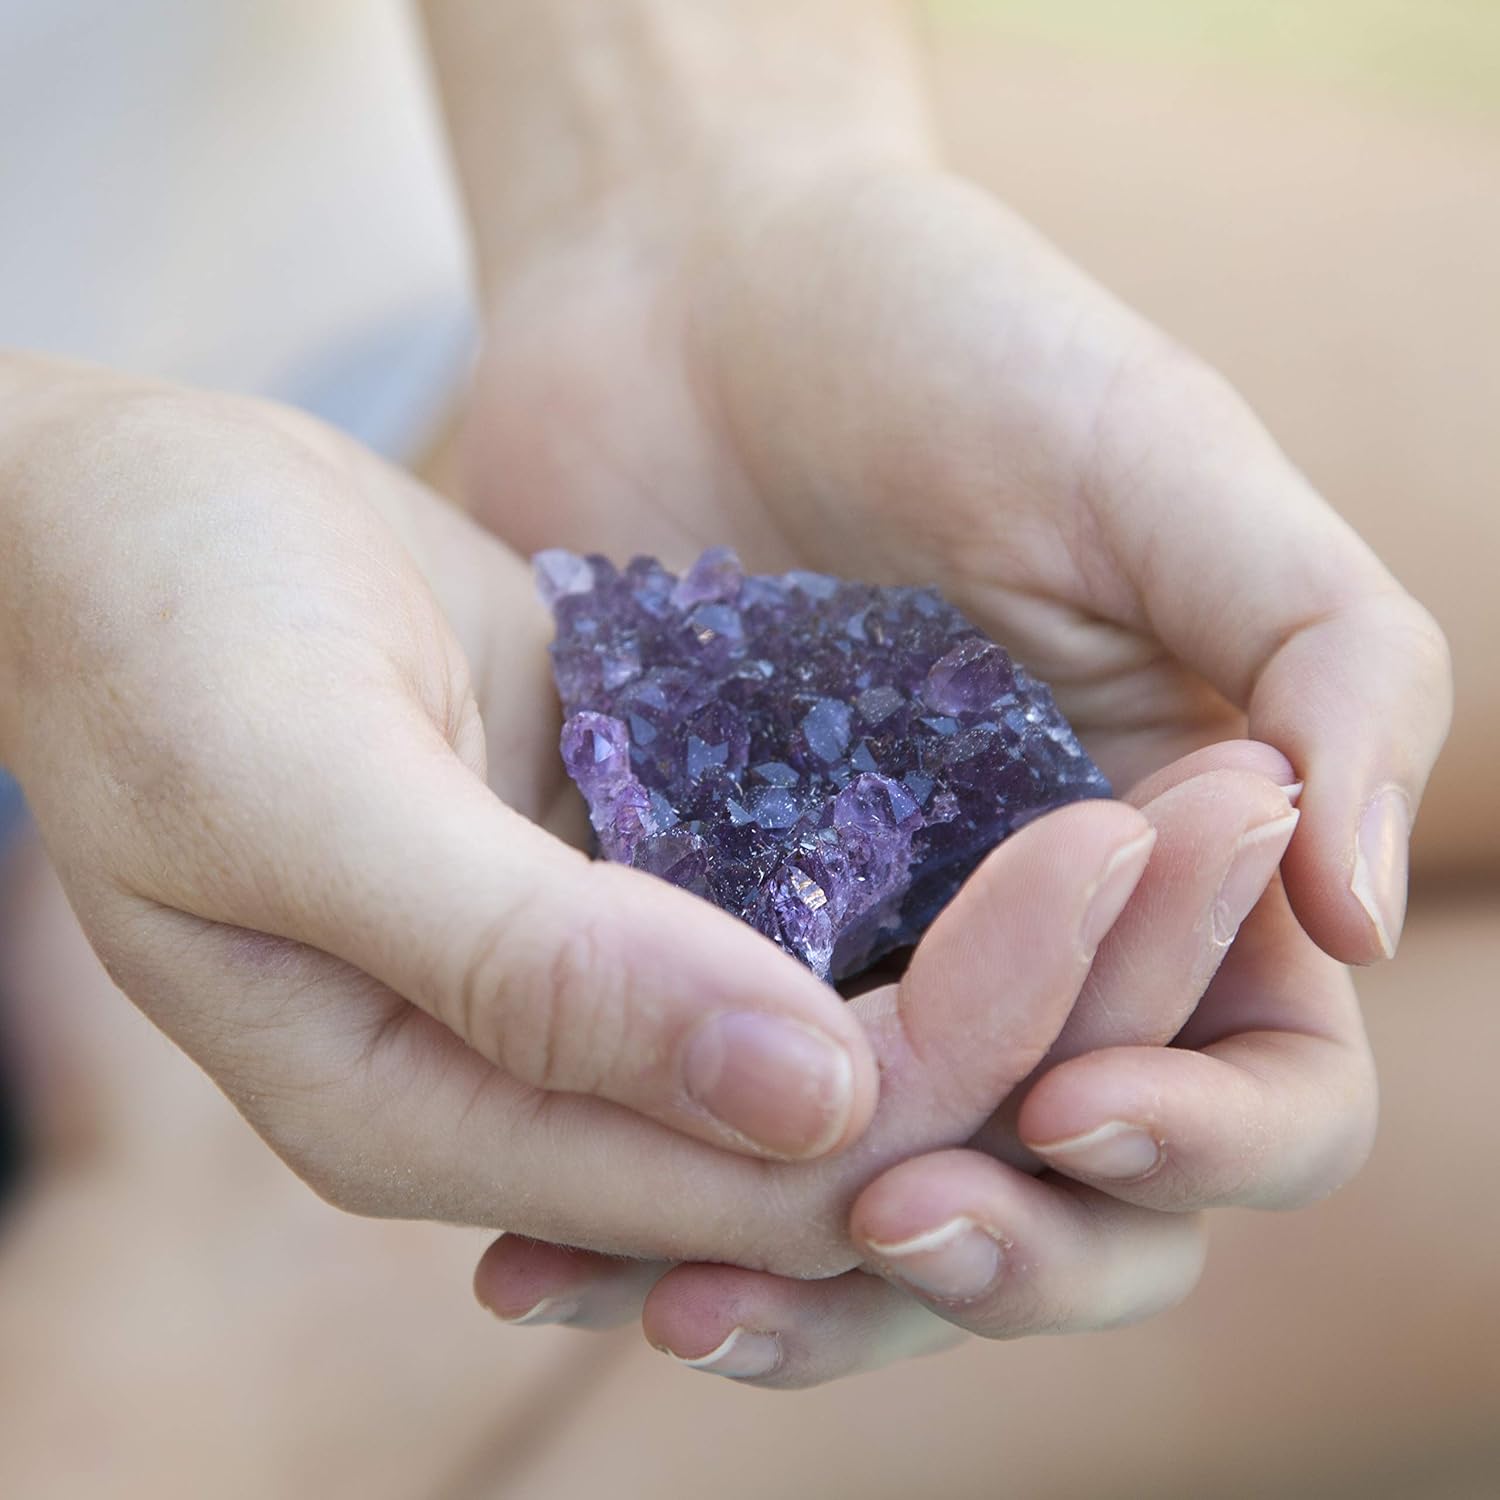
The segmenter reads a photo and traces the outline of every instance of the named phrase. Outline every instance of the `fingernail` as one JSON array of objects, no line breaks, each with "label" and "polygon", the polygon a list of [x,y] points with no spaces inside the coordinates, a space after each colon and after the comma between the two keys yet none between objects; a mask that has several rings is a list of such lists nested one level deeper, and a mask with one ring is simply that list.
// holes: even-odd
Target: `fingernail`
[{"label": "fingernail", "polygon": [[1296,807],[1305,788],[1305,781],[1298,780],[1287,785],[1282,788],[1289,802]]},{"label": "fingernail", "polygon": [[1225,946],[1232,941],[1240,926],[1262,895],[1288,844],[1301,815],[1294,811],[1245,832],[1239,840],[1212,906],[1212,931],[1215,945]]},{"label": "fingernail", "polygon": [[755,1332],[736,1326],[721,1344],[707,1354],[694,1358],[684,1357],[669,1349],[664,1351],[674,1360],[690,1369],[701,1370],[734,1379],[755,1379],[771,1374],[781,1363],[782,1353],[780,1341],[775,1335]]},{"label": "fingernail", "polygon": [[846,1131],[853,1103],[853,1067],[849,1052],[821,1033],[791,1020],[753,1013],[732,1013],[707,1019],[690,1038],[684,1061],[684,1085],[691,1098],[730,1130],[768,1152],[787,1157],[810,1157],[828,1150]]},{"label": "fingernail", "polygon": [[572,1320],[580,1310],[581,1304],[577,1299],[546,1297],[524,1312],[514,1316],[490,1309],[501,1321],[514,1326],[529,1325],[563,1324]]},{"label": "fingernail", "polygon": [[1121,1121],[1112,1121],[1079,1136],[1044,1145],[1032,1145],[1031,1149],[1050,1163],[1071,1174],[1102,1179],[1125,1181],[1147,1176],[1160,1162],[1162,1153],[1159,1143],[1143,1128]]},{"label": "fingernail", "polygon": [[1150,828],[1115,851],[1106,864],[1096,884],[1085,913],[1081,931],[1082,950],[1085,957],[1091,957],[1120,914],[1144,871],[1156,839],[1156,829]]},{"label": "fingernail", "polygon": [[1000,1272],[1002,1252],[998,1239],[965,1216],[957,1217],[934,1229],[896,1243],[866,1242],[871,1251],[903,1282],[923,1293],[947,1301],[969,1301],[982,1295],[994,1284]]},{"label": "fingernail", "polygon": [[1410,804],[1400,788],[1388,785],[1366,807],[1358,829],[1351,891],[1369,916],[1385,958],[1394,956],[1403,926],[1407,895],[1408,851],[1411,823]]}]

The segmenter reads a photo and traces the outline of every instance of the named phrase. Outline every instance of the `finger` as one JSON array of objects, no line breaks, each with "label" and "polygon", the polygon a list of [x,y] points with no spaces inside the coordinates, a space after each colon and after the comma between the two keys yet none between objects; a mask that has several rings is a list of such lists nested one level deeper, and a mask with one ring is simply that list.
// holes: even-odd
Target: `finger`
[{"label": "finger", "polygon": [[731,1239],[767,1163],[724,1153],[606,1101],[579,1095],[547,1094],[506,1076],[436,1021],[372,978],[328,954],[278,937],[225,926],[85,884],[72,892],[114,980],[210,1074],[270,1146],[323,1198],[347,1212],[517,1229],[555,1242],[585,1244],[640,1257],[713,1254]]},{"label": "finger", "polygon": [[[912,1152],[962,1142],[993,1109],[992,1087],[1024,1076],[1055,1037],[1087,968],[1089,947],[1126,898],[1147,852],[1140,813],[1101,801],[1040,819],[997,850],[930,935],[933,952],[913,964],[902,992],[873,993],[848,1009],[866,1021],[885,1076],[879,1115],[854,1152],[814,1171],[728,1156],[607,1101],[572,1093],[543,1093],[493,1067],[439,1024],[367,975],[314,950],[139,903],[114,918],[115,971],[124,985],[226,1086],[257,1127],[325,1197],[353,1211],[469,1221],[608,1252],[680,1260],[720,1259],[805,1275],[835,1275],[857,1262],[846,1232],[846,1204],[869,1175]],[[968,1049],[941,1042],[948,1027],[971,1040]],[[94,912],[96,931],[112,924]]]},{"label": "finger", "polygon": [[992,1338],[1103,1329],[1137,1321],[1180,1301],[1195,1286],[1205,1255],[1201,1227],[1192,1218],[1149,1213],[1078,1185],[1039,1180],[973,1151],[951,1151],[902,1163],[865,1188],[851,1212],[851,1232],[876,1269],[959,1327]]},{"label": "finger", "polygon": [[[1100,949],[1084,991],[1050,1057],[1072,1044],[1079,1051],[1091,1045],[1091,1032],[1125,1039],[1141,1033],[1163,1042],[1178,1030],[1206,981],[1205,954],[1222,952],[1223,924],[1238,925],[1238,915],[1221,910],[1217,943],[1212,923],[1215,901],[1247,831],[1256,862],[1254,877],[1241,880],[1245,908],[1260,896],[1290,835],[1288,794],[1267,777],[1290,779],[1286,759],[1269,747],[1243,742],[1200,751],[1153,777],[1143,800],[1158,835],[1146,872]],[[872,1367],[884,1347],[872,1342],[865,1316],[830,1317],[829,1304],[840,1284],[830,1280],[798,1293],[765,1287],[763,1277],[719,1267],[698,1267],[674,1272],[653,1299],[659,1313],[669,1308],[674,1350],[707,1350],[705,1368],[743,1375],[745,1361],[772,1349],[764,1330],[774,1328],[779,1359],[770,1384],[803,1385]],[[886,1316],[905,1322],[906,1298],[894,1293]],[[1284,825],[1279,842],[1254,835],[1258,827]],[[845,1277],[854,1284],[862,1311],[869,1300],[868,1283]],[[740,1338],[723,1343],[739,1327]]]},{"label": "finger", "polygon": [[[1250,735],[1283,750],[1307,785],[1303,820],[1289,852],[1285,879],[1296,913],[1322,947],[1344,961],[1365,962],[1393,953],[1404,917],[1407,849],[1411,821],[1451,717],[1451,668],[1444,638],[1431,616],[1401,588],[1365,545],[1295,471],[1245,405],[1215,374],[1176,356],[1121,389],[1103,429],[1095,473],[1104,476],[1096,500],[1112,542],[1136,587],[1142,611],[1158,638],[1249,714]],[[1181,428],[1184,412],[1199,413],[1202,441],[1163,443],[1159,435]]]},{"label": "finger", "polygon": [[647,1297],[642,1322],[648,1341],[687,1368],[771,1389],[801,1389],[945,1349],[963,1340],[960,1332],[897,1288],[858,1269],[823,1281],[805,1282],[727,1266],[691,1265],[670,1270]]},{"label": "finger", "polygon": [[1049,1055],[1050,1064],[1107,1045],[1167,1043],[1192,1012],[1242,924],[1262,896],[1292,838],[1299,818],[1282,788],[1258,773],[1221,769],[1199,775],[1162,792],[1143,809],[1157,835],[1150,862],[1125,909],[1100,948],[1075,1009]]},{"label": "finger", "polygon": [[[924,937],[900,986],[870,992],[850,1004],[848,1011],[866,1025],[883,1080],[877,1115],[855,1148],[824,1168],[783,1173],[764,1163],[757,1177],[734,1176],[722,1160],[707,1162],[656,1148],[631,1156],[616,1122],[603,1132],[589,1101],[553,1097],[534,1120],[546,1133],[546,1153],[584,1181],[610,1181],[621,1158],[632,1161],[629,1212],[649,1228],[658,1252],[679,1260],[729,1259],[751,1267],[818,1276],[837,1274],[855,1263],[845,1230],[846,1202],[869,1175],[914,1152],[961,1143],[992,1112],[995,1102],[1044,1055],[1075,1000],[1093,950],[1127,898],[1149,854],[1151,834],[1140,814],[1118,803],[1092,802],[1065,808],[1028,826],[993,852]],[[559,1238],[597,1245],[597,1205],[591,1223],[575,1209]]]},{"label": "finger", "polygon": [[1252,740],[1228,740],[1211,744],[1177,759],[1132,786],[1123,798],[1131,805],[1142,809],[1171,789],[1198,776],[1220,770],[1238,770],[1258,774],[1286,790],[1289,800],[1295,805],[1303,791],[1290,761],[1274,747]]},{"label": "finger", "polygon": [[[725,1163],[644,1147],[632,1155],[616,1121],[603,1131],[590,1101],[553,1097],[532,1121],[545,1136],[545,1154],[581,1181],[617,1182],[619,1160],[632,1160],[631,1180],[618,1188],[632,1200],[617,1211],[635,1222],[632,1250],[646,1233],[657,1251],[677,1260],[730,1260],[755,1268],[818,1276],[837,1274],[856,1262],[845,1231],[847,1202],[870,1175],[914,1153],[967,1141],[1002,1096],[1044,1056],[1075,1000],[1093,949],[1125,903],[1149,855],[1152,834],[1140,814],[1118,803],[1097,801],[1071,806],[1034,822],[993,851],[925,936],[900,985],[866,993],[848,1007],[866,1027],[882,1073],[881,1096],[875,1118],[855,1148],[822,1170],[734,1176]],[[586,1215],[570,1204],[560,1233],[555,1227],[545,1236],[598,1246],[599,1204]]]},{"label": "finger", "polygon": [[[146,895],[208,919],[277,934],[336,955],[403,995],[512,1077],[543,1090],[595,1094],[728,1149],[806,1158],[837,1150],[858,1135],[869,1119],[877,1087],[873,1059],[860,1028],[831,989],[742,923],[658,879],[618,866],[588,862],[503,805],[457,757],[430,724],[383,698],[370,706],[342,703],[338,723],[315,724],[261,758],[261,783],[218,799],[224,818],[211,843],[214,869],[172,867],[146,887]],[[245,805],[274,809],[259,821],[234,815]]]},{"label": "finger", "polygon": [[[549,1094],[506,1076],[440,1023],[373,978],[328,954],[279,937],[218,924],[85,884],[72,892],[114,980],[216,1080],[261,1136],[321,1197],[351,1213],[481,1225],[643,1258],[712,1257],[744,1231],[745,1204],[766,1191],[763,1161],[730,1155],[607,1101],[581,1095]],[[823,1254],[830,1237],[816,1236]]]},{"label": "finger", "polygon": [[1373,1139],[1377,1098],[1373,1066],[1350,976],[1302,935],[1279,889],[1274,888],[1246,927],[1183,1036],[1181,1048],[1112,1048],[1075,1058],[1045,1075],[1028,1094],[1018,1117],[1021,1139],[1051,1167],[1130,1202],[1161,1210],[1182,1211],[1223,1204],[1283,1208],[1313,1201],[1340,1186],[1362,1165]]},{"label": "finger", "polygon": [[475,1273],[475,1292],[479,1302],[506,1323],[526,1326],[563,1324],[580,1329],[610,1329],[638,1319],[648,1291],[669,1268],[666,1262],[628,1259],[559,1246],[517,1235],[505,1235],[491,1244],[481,1258]]},{"label": "finger", "polygon": [[[1245,917],[1262,896],[1292,836],[1298,817],[1284,790],[1260,774],[1242,770],[1210,770],[1167,788],[1142,809],[1157,833],[1150,861],[1124,910],[1101,945],[1076,1004],[1041,1067],[1049,1070],[1067,1059],[1095,1049],[1128,1044],[1161,1045],[1174,1038],[1193,1011]],[[1016,1119],[1028,1089],[1015,1088],[972,1143],[1017,1166],[1036,1168],[1037,1161],[1017,1145]]]},{"label": "finger", "polygon": [[992,1338],[1101,1329],[1139,1320],[1179,1301],[1190,1291],[1202,1269],[1204,1246],[1200,1226],[1187,1217],[1151,1214],[1076,1185],[1042,1182],[972,1152],[949,1151],[903,1162],[869,1185],[853,1207],[852,1231],[879,1277],[856,1271],[821,1282],[798,1282],[729,1266],[679,1266],[661,1279],[647,1298],[642,1322],[649,1341],[692,1368],[771,1388],[803,1388],[951,1346],[963,1330]]},{"label": "finger", "polygon": [[1181,1211],[1228,1205],[1288,1209],[1321,1199],[1349,1179],[1366,1158],[1372,1137],[1367,1066],[1361,1060],[1319,1038],[1284,1034],[1236,1038],[1199,1053],[1177,1049],[1120,1048],[1095,1053],[1057,1070],[1038,1086],[1036,1107],[1023,1113],[1022,1131],[1029,1145],[1048,1165],[1079,1180],[1097,1184],[1123,1200],[1165,1211]]},{"label": "finger", "polygon": [[946,1141],[914,1139],[909,1150],[963,1141],[1048,1051],[1076,1000],[1094,954],[1129,899],[1151,857],[1155,834],[1141,814],[1119,803],[1088,801],[1060,809],[1022,829],[988,857],[926,933],[895,993],[895,1015],[888,1014],[889,990],[851,1001],[851,1008],[879,1031],[884,1025],[899,1032],[881,1052],[885,1087],[914,1075],[922,1081],[906,1086],[933,1096],[930,1106],[957,1135]]}]

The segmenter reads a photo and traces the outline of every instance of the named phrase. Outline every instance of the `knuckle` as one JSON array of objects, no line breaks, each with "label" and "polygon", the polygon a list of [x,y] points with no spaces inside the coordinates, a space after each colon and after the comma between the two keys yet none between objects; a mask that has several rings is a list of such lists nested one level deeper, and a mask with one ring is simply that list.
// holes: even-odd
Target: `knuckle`
[{"label": "knuckle", "polygon": [[982,1308],[976,1308],[964,1321],[964,1325],[977,1335],[988,1340],[1000,1341],[1065,1332],[1071,1326],[1072,1318],[1070,1311],[1051,1304],[1034,1292],[1025,1290],[1023,1279],[1009,1284]]},{"label": "knuckle", "polygon": [[599,1086],[611,1062],[622,1051],[624,1026],[622,985],[600,917],[582,911],[561,930],[551,917],[535,918],[524,909],[493,925],[477,944],[465,968],[460,987],[460,1030],[472,1046],[517,1079],[544,1090],[592,1091]]},{"label": "knuckle", "polygon": [[451,1009],[445,1006],[439,1009],[440,1018],[482,1056],[498,1062],[507,1026],[504,1001],[507,981],[516,967],[514,916],[508,912],[487,925],[468,946],[454,984],[444,987],[444,994],[452,996]]},{"label": "knuckle", "polygon": [[1453,686],[1453,660],[1451,648],[1445,633],[1435,617],[1427,608],[1414,599],[1409,599],[1409,638],[1419,680],[1436,699],[1451,706]]},{"label": "knuckle", "polygon": [[1320,1148],[1314,1151],[1306,1168],[1277,1194],[1273,1206],[1283,1209],[1301,1208],[1324,1199],[1345,1186],[1359,1173],[1370,1157],[1377,1133],[1378,1109],[1372,1068],[1368,1068],[1347,1087],[1337,1092],[1330,1102],[1330,1118],[1336,1122],[1328,1132]]},{"label": "knuckle", "polygon": [[1206,1258],[1206,1239],[1200,1222],[1183,1218],[1164,1223],[1148,1242],[1133,1236],[1111,1247],[1106,1237],[1096,1244],[1086,1270],[1010,1258],[993,1298],[975,1312],[971,1330],[987,1338],[1001,1340],[1049,1334],[1105,1331],[1138,1323],[1180,1304],[1192,1293],[1201,1278]]},{"label": "knuckle", "polygon": [[1116,1321],[1129,1321],[1122,1310],[1097,1305],[1106,1293],[1097,1276],[1083,1280],[1060,1267],[1018,1255],[1015,1245],[1009,1249],[999,1284],[985,1301],[974,1308],[972,1330],[990,1340],[1003,1340],[1062,1333],[1112,1325]]},{"label": "knuckle", "polygon": [[1121,365],[1121,377],[1110,392],[1117,405],[1111,415],[1138,419],[1143,409],[1148,413],[1192,411],[1216,425],[1221,424],[1257,432],[1261,427],[1248,403],[1226,375],[1200,355],[1159,328],[1142,328]]},{"label": "knuckle", "polygon": [[536,1017],[531,1036],[533,1078],[542,1088],[569,1088],[587,1090],[597,1087],[623,1050],[624,1008],[617,967],[610,959],[611,947],[599,918],[584,916],[560,936],[546,962],[544,992],[535,998],[531,1007]]},{"label": "knuckle", "polygon": [[1332,1072],[1317,1092],[1309,1094],[1286,1128],[1276,1131],[1254,1155],[1235,1191],[1220,1194],[1220,1202],[1276,1211],[1296,1210],[1320,1201],[1346,1185],[1362,1169],[1374,1146],[1378,1117],[1378,1095],[1373,1060],[1363,1052]]}]

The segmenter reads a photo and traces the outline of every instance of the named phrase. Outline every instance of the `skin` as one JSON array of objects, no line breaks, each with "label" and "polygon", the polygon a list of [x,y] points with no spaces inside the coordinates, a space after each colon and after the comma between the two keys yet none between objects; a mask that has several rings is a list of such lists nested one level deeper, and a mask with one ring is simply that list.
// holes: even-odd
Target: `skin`
[{"label": "skin", "polygon": [[[849,1206],[872,1177],[917,1153],[964,1145],[1060,1039],[1103,942],[1147,871],[1160,831],[1126,803],[1083,803],[1041,820],[995,852],[923,943],[906,975],[846,1005],[753,931],[658,881],[586,860],[544,830],[564,792],[543,649],[547,625],[515,557],[423,487],[309,420],[273,407],[50,364],[16,370],[13,438],[0,452],[9,527],[3,743],[83,927],[118,985],[202,1065],[293,1169],[333,1203],[360,1213],[466,1221],[646,1260],[720,1260],[794,1276],[836,1277],[863,1259],[847,1230]],[[823,1165],[753,1158],[689,1111],[662,1066],[680,1029],[769,998],[841,1035],[881,1073],[867,1128]],[[1247,769],[1164,824],[1169,850],[1191,837],[1202,856],[1181,886],[1178,922],[1201,921],[1245,830],[1280,822],[1281,842],[1258,842],[1233,924],[1270,879],[1290,828],[1287,795],[1269,776]],[[1168,924],[1131,922],[1112,963],[1132,971],[1131,948],[1168,940]],[[1100,1003],[1128,1005],[1129,983],[1110,982]]]},{"label": "skin", "polygon": [[[1305,938],[1271,874],[1294,821],[1269,748],[1241,742],[1198,753],[1136,793],[1158,836],[1146,872],[1096,958],[1075,1006],[1046,1059],[977,1133],[969,1150],[910,1159],[873,1181],[852,1204],[851,1237],[864,1256],[864,1269],[811,1285],[717,1265],[641,1265],[507,1236],[490,1248],[475,1277],[480,1299],[507,1320],[605,1328],[643,1311],[648,1338],[684,1360],[701,1361],[740,1328],[774,1340],[774,1365],[757,1373],[721,1366],[720,1372],[777,1388],[798,1388],[947,1346],[961,1329],[991,1337],[1098,1329],[1146,1317],[1186,1296],[1202,1267],[1201,1209],[1227,1203],[1286,1209],[1321,1197],[1352,1176],[1367,1154],[1376,1119],[1373,1069],[1348,974]],[[1086,1134],[1114,1118],[1140,1123],[1162,1147],[1160,1163],[1123,1182],[1040,1168],[1030,1147]],[[967,1296],[949,1296],[917,1282],[934,1269],[921,1250],[905,1258],[889,1253],[962,1218],[975,1223],[1002,1248],[993,1283]],[[1253,910],[1231,940],[1236,912],[1223,906],[1236,867]],[[1007,972],[1019,955],[984,954],[987,972]]]},{"label": "skin", "polygon": [[[1015,1165],[968,1153],[907,1162],[871,1184],[853,1206],[853,1237],[888,1287],[861,1277],[801,1288],[721,1267],[684,1267],[663,1278],[644,1305],[648,1336],[702,1367],[783,1386],[824,1380],[907,1350],[924,1337],[888,1248],[966,1217],[1025,1252],[1006,1255],[1001,1291],[935,1309],[949,1322],[988,1335],[1114,1321],[1119,1309],[1087,1290],[1110,1235],[1095,1212],[1042,1209],[1046,1188],[1175,1215],[1220,1202],[1283,1205],[1332,1189],[1356,1166],[1374,1101],[1346,979],[1331,960],[1366,963],[1393,953],[1404,914],[1407,834],[1452,711],[1447,646],[1431,618],[1311,489],[1224,380],[1111,297],[992,198],[944,170],[928,132],[900,17],[886,5],[689,7],[662,0],[614,6],[432,3],[428,17],[490,314],[466,437],[473,510],[523,550],[558,544],[686,562],[701,546],[730,540],[753,569],[806,565],[878,580],[929,579],[1051,682],[1086,743],[1119,786],[1150,779],[1184,755],[1249,733],[1306,785],[1281,878],[1216,981],[1172,1005],[1084,1007],[1056,1066],[988,1126],[980,1143]],[[479,1268],[480,1297],[503,1311],[547,1310],[587,1324],[592,1289],[642,1272],[503,1241]],[[1165,1149],[1139,1180],[1108,1181],[1055,1148],[1117,1122],[1142,1125]],[[510,76],[520,27],[545,93]],[[1160,948],[1146,971],[1158,991],[1179,978]],[[809,79],[777,63],[792,50],[819,60]],[[1058,1174],[1039,1184],[1017,1171],[1042,1159]],[[766,1371],[730,1368],[752,1347]],[[839,89],[825,72],[851,58]]]},{"label": "skin", "polygon": [[[752,59],[786,57],[854,7],[724,7],[730,31],[663,1],[610,13],[657,44],[663,113],[636,146],[687,153],[648,171],[626,155],[520,214],[474,207],[494,321],[471,432],[482,516],[519,539],[641,540],[675,558],[702,540],[737,540],[752,566],[801,559],[881,578],[924,573],[1057,681],[1068,709],[1121,785],[1248,724],[1264,741],[1184,770],[1142,803],[1068,808],[997,850],[923,944],[907,976],[844,1007],[756,936],[657,883],[588,865],[565,847],[540,622],[516,560],[413,483],[292,413],[21,359],[5,360],[0,462],[7,543],[0,608],[0,757],[19,773],[75,908],[117,982],[210,1072],[268,1141],[323,1195],[353,1211],[464,1220],[655,1264],[698,1261],[662,1278],[645,1309],[648,1332],[701,1368],[800,1385],[932,1340],[931,1310],[905,1294],[956,1217],[998,1245],[1029,1312],[987,1287],[938,1307],[946,1321],[986,1332],[1093,1326],[1151,1312],[1190,1285],[1199,1253],[1190,1209],[1213,1202],[1299,1202],[1347,1176],[1368,1144],[1374,1089],[1346,981],[1301,931],[1343,958],[1389,951],[1399,930],[1405,831],[1447,714],[1443,644],[1428,620],[1294,476],[1234,399],[990,203],[931,164],[898,80],[866,90],[848,130],[808,101],[832,96],[819,75],[799,108],[760,98]],[[707,1112],[688,1052],[716,1016],[789,1019],[840,1053],[843,1090],[764,1066],[728,1118]],[[1159,1160],[1108,1189],[1059,1144],[1113,1130],[1116,1116],[1158,1141]],[[530,175],[492,174],[510,193],[557,181],[558,132],[501,134],[535,152]],[[1401,836],[1351,837],[1389,786],[1400,794]],[[811,1107],[794,1140],[772,1138],[786,1107],[743,1116],[778,1090]],[[1274,884],[1213,982],[1224,943],[1271,880],[1288,838],[1285,902]],[[602,118],[633,96],[628,64],[594,77]],[[857,56],[877,76],[894,55],[877,6]],[[1391,703],[1429,706],[1425,735],[1391,739]],[[1177,894],[1121,918],[1152,870]],[[543,56],[552,22],[518,5]],[[1284,784],[1308,783],[1295,836]],[[687,79],[693,110],[677,119],[672,84]],[[629,521],[614,505],[622,485],[642,498]],[[747,112],[720,129],[709,103]],[[754,1288],[779,1300],[751,1318]]]},{"label": "skin", "polygon": [[[873,1059],[859,1027],[827,989],[740,925],[656,881],[591,864],[544,829],[563,790],[543,617],[522,564],[429,492],[332,433],[290,412],[49,363],[8,361],[10,424],[0,441],[7,546],[0,618],[0,755],[16,771],[85,928],[118,983],[215,1076],[278,1150],[329,1198],[364,1211],[509,1221],[478,1203],[497,1192],[491,1131],[521,1141],[529,1091],[585,1094],[732,1151],[753,1146],[712,1118],[686,1090],[682,1053],[716,1016],[785,1016],[801,1038],[828,1035],[846,1058],[847,1096],[820,1148],[834,1150],[868,1121],[875,1091]],[[501,1073],[529,1089],[503,1099],[488,1080]]]}]

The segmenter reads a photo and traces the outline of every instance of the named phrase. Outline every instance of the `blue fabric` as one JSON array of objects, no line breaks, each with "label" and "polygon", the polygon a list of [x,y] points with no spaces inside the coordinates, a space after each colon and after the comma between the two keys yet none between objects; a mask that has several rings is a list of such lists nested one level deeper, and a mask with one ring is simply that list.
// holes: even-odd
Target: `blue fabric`
[{"label": "blue fabric", "polygon": [[[7,1075],[6,1058],[0,1054],[0,1211],[6,1207],[21,1175],[25,1159],[25,1144],[21,1121],[18,1117],[11,1080]],[[19,787],[0,770],[0,861],[4,858],[8,843],[19,827],[25,809]]]},{"label": "blue fabric", "polygon": [[478,320],[469,302],[436,298],[405,309],[332,347],[318,351],[285,368],[262,394],[300,408],[341,429],[381,455],[400,463],[419,453],[431,439],[452,406],[478,347]]},{"label": "blue fabric", "polygon": [[19,826],[24,810],[24,803],[17,784],[1,770],[0,773],[0,853],[4,849],[12,832]]}]

